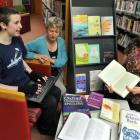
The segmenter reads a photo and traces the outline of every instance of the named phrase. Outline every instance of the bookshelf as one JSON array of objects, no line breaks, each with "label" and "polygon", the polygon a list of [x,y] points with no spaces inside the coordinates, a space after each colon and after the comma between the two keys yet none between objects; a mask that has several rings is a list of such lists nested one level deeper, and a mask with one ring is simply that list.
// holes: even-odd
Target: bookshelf
[{"label": "bookshelf", "polygon": [[124,51],[132,40],[135,38],[140,36],[140,1],[136,0],[117,0],[116,3],[116,16],[117,32],[117,41],[118,49],[122,51]]},{"label": "bookshelf", "polygon": [[[116,58],[116,38],[115,17],[116,16],[115,9],[115,5],[114,0],[86,0],[86,2],[82,2],[81,0],[70,0],[69,9],[69,24],[66,26],[69,26],[69,30],[68,43],[69,44],[68,49],[68,53],[69,61],[68,59],[67,85],[68,93],[72,93],[73,94],[78,93],[82,93],[89,94],[91,90],[92,91],[96,91],[101,90],[103,89],[103,85],[99,79],[97,78],[97,74],[111,61]],[[84,27],[77,31],[75,31],[75,22],[74,18],[78,18],[76,17],[80,15],[84,16],[86,15],[88,19],[86,24],[88,24],[89,18],[91,16],[98,16],[99,22],[100,22],[98,25],[101,31],[95,35],[89,35],[90,28],[93,28],[88,26],[92,26],[90,25],[87,25],[88,30],[88,34],[84,29],[84,33],[82,32],[81,34],[81,31]],[[112,33],[109,33],[105,35],[103,35],[104,20],[101,20],[105,17],[112,17],[111,29]],[[94,84],[99,85],[101,86],[97,88],[95,88],[91,86],[96,86]],[[90,54],[94,61],[88,59]],[[93,49],[89,49],[90,47],[88,46],[93,46]],[[78,58],[78,57],[81,59],[82,64]],[[76,34],[77,32],[79,33],[80,31],[80,34]],[[85,58],[89,60],[87,60],[84,61]],[[82,53],[85,51],[87,53]],[[95,60],[96,56],[98,58]],[[91,52],[93,52],[93,56],[92,54]],[[83,59],[80,58],[81,57],[83,57]],[[108,19],[107,22],[108,24]],[[95,74],[96,76],[93,75]]]},{"label": "bookshelf", "polygon": [[47,21],[45,20],[51,16],[56,16],[62,18],[63,22],[65,19],[65,0],[42,0],[42,10],[43,12],[42,13],[44,18],[44,22]]}]

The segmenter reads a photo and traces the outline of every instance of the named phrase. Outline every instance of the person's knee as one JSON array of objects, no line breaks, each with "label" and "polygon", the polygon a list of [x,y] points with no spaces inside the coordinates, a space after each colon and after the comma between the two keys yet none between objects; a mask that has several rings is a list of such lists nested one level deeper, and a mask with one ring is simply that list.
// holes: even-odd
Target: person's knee
[{"label": "person's knee", "polygon": [[61,96],[61,92],[60,88],[59,88],[55,86],[51,89],[50,94],[55,97],[58,102]]},{"label": "person's knee", "polygon": [[50,95],[46,97],[43,101],[41,105],[41,106],[44,110],[46,107],[47,110],[52,109],[52,110],[57,108],[57,101],[55,97]]}]

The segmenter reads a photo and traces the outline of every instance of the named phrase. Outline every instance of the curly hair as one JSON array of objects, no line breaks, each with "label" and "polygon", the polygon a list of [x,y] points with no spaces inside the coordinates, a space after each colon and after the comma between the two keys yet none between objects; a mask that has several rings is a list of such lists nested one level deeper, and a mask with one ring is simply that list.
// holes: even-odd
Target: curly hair
[{"label": "curly hair", "polygon": [[46,20],[46,26],[47,30],[49,28],[54,28],[55,27],[60,29],[61,30],[63,26],[62,19],[58,17],[55,16],[53,17],[48,18],[47,22]]}]

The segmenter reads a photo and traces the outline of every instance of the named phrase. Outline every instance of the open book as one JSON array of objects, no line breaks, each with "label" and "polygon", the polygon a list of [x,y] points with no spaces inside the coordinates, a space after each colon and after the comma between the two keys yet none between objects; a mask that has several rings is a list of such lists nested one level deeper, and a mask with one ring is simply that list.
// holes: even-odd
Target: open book
[{"label": "open book", "polygon": [[137,76],[131,73],[126,71],[126,70],[122,65],[117,62],[117,61],[114,60],[106,66],[101,72],[102,73],[99,73],[98,77],[102,79],[107,85],[112,85],[113,91],[115,92],[119,95],[123,97],[123,98],[126,97],[129,92],[126,88],[127,85],[129,88],[133,88],[140,80],[140,78]]},{"label": "open book", "polygon": [[94,137],[94,140],[109,140],[110,138],[111,126],[106,123],[102,120],[96,118],[92,118],[90,119],[86,114],[78,112],[74,112],[70,114],[64,126],[58,136],[59,139],[66,140],[93,140]]}]

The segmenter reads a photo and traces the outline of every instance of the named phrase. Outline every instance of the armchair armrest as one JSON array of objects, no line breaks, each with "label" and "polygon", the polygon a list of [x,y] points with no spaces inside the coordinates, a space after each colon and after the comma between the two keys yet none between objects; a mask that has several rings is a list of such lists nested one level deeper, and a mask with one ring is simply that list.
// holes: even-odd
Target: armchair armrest
[{"label": "armchair armrest", "polygon": [[8,139],[17,140],[30,140],[30,133],[28,117],[27,106],[25,97],[24,93],[11,90],[1,89],[0,90],[0,131],[3,133],[0,133],[0,138],[4,140],[10,140]]},{"label": "armchair armrest", "polygon": [[25,60],[26,62],[31,68],[32,69],[37,72],[39,72],[45,75],[49,76],[53,75],[51,73],[51,65],[49,61],[44,62],[46,63],[41,63],[40,61],[36,59],[32,59],[32,60],[27,59]]},{"label": "armchair armrest", "polygon": [[[10,115],[12,120],[13,119],[19,119],[19,118],[24,120],[26,124],[24,124],[24,127],[28,127],[29,124],[31,128],[36,122],[40,116],[42,111],[41,109],[37,107],[33,108],[27,108],[27,104],[25,96],[26,95],[22,92],[15,91],[11,90],[3,89],[0,88],[0,99],[1,103],[0,104],[4,105],[0,107],[2,107],[2,109],[0,109],[1,119],[4,118],[6,119],[7,117],[9,118],[8,114],[6,113],[11,112],[13,112]],[[5,122],[4,123],[4,127],[7,123],[7,126],[11,123],[7,121]],[[20,110],[19,114],[18,111],[18,110]],[[0,130],[2,129],[0,126]],[[7,110],[10,109],[10,111]]]}]

